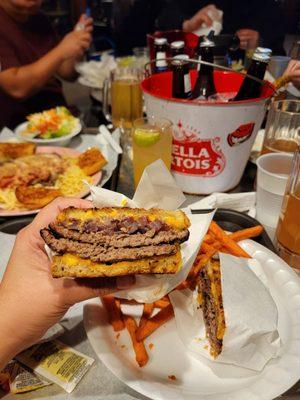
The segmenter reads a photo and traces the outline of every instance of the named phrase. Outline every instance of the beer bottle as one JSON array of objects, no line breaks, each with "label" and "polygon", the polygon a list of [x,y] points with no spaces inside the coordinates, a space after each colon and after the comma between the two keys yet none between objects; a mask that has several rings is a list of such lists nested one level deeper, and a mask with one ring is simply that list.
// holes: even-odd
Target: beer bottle
[{"label": "beer bottle", "polygon": [[[210,96],[216,93],[214,82],[213,71],[213,66],[203,64],[199,64],[197,80],[193,89],[191,99],[206,99]],[[214,42],[206,37],[202,39],[200,43],[199,60],[212,63],[214,62],[214,54],[213,50],[215,46]]]},{"label": "beer bottle", "polygon": [[185,99],[190,98],[191,94],[191,84],[189,70],[189,55],[177,55],[173,61],[172,59],[172,97],[177,98]]},{"label": "beer bottle", "polygon": [[268,48],[258,47],[255,49],[255,53],[264,54],[269,56],[270,58],[272,54],[272,50]]},{"label": "beer bottle", "polygon": [[155,56],[155,67],[154,69],[156,73],[161,72],[167,71],[168,69],[168,64],[166,58],[167,58],[168,50],[168,43],[166,38],[155,38],[154,42]]},{"label": "beer bottle", "polygon": [[[251,63],[246,73],[261,80],[263,80],[268,63],[270,59],[270,55],[265,54],[261,53],[255,51],[253,55]],[[245,100],[259,97],[261,92],[261,83],[254,80],[246,76],[244,79],[242,84],[234,100],[237,101],[241,100]]]},{"label": "beer bottle", "polygon": [[171,56],[174,57],[175,57],[179,55],[183,55],[185,54],[184,49],[185,45],[184,41],[175,41],[170,44],[171,51]]}]

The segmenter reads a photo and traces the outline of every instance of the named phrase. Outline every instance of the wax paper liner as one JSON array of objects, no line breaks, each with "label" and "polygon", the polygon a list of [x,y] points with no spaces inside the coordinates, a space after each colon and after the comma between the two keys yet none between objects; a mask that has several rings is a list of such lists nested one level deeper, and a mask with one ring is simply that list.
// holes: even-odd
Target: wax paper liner
[{"label": "wax paper liner", "polygon": [[[124,195],[94,186],[90,186],[92,198],[94,205],[100,207],[114,206],[141,207],[147,209],[153,207],[157,207],[170,210],[178,208],[183,202],[185,198],[181,190],[178,186],[174,179],[161,160],[158,160],[150,165],[145,169],[135,194],[133,200],[129,199]],[[148,303],[156,301],[171,291],[185,279],[193,263],[198,252],[203,238],[208,229],[214,213],[207,214],[188,215],[191,223],[189,240],[181,245],[182,252],[183,264],[182,269],[176,274],[136,275],[136,283],[129,289],[120,291],[116,293],[116,297],[129,299],[133,299],[139,302],[144,302]]]},{"label": "wax paper liner", "polygon": [[232,364],[254,370],[261,371],[269,360],[276,357],[280,354],[282,344],[278,330],[278,312],[277,307],[269,291],[264,284],[266,280],[263,270],[258,261],[239,258],[220,253],[222,284],[222,294],[226,325],[222,352],[216,359],[212,358],[209,352],[209,343],[206,337],[202,310],[198,307],[196,293],[189,290],[171,292],[170,297],[175,313],[175,318],[179,336],[192,355],[199,359],[207,358],[215,362]]}]

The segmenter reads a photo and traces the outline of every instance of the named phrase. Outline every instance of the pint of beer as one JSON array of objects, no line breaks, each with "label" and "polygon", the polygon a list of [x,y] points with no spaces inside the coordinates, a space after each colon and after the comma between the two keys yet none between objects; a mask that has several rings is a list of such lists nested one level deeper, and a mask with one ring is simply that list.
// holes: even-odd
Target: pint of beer
[{"label": "pint of beer", "polygon": [[[138,69],[131,68],[119,68],[111,73],[110,79],[105,82],[104,86],[103,107],[106,118],[111,121],[115,127],[121,127],[125,129],[130,129],[134,120],[142,117],[143,111],[143,106],[142,93],[140,87],[141,75]],[[108,110],[109,89],[110,90],[111,106],[111,114]]]},{"label": "pint of beer", "polygon": [[300,147],[294,155],[292,171],[287,185],[276,233],[277,241],[277,249],[279,254],[291,267],[300,269]]},{"label": "pint of beer", "polygon": [[262,154],[273,152],[289,152],[291,153],[295,152],[300,144],[300,101],[290,100],[273,101],[270,109],[266,126],[264,142],[263,145]]}]

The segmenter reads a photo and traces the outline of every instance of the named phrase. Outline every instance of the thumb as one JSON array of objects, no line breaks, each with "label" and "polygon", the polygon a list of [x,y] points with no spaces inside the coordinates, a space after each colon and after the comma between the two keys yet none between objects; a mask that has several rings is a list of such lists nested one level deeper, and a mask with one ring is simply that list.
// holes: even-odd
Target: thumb
[{"label": "thumb", "polygon": [[62,302],[66,305],[70,306],[76,303],[93,298],[100,296],[102,296],[116,292],[119,289],[126,289],[131,286],[134,282],[134,276],[125,276],[118,278],[77,278],[79,279],[64,278],[62,279],[61,298]]}]

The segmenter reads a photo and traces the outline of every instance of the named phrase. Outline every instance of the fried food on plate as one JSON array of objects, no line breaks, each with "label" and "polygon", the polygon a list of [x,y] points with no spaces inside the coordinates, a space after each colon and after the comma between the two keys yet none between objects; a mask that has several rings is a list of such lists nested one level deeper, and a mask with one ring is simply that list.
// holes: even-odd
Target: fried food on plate
[{"label": "fried food on plate", "polygon": [[131,274],[166,273],[175,274],[180,270],[182,263],[180,244],[188,239],[189,235],[188,228],[190,224],[186,215],[181,211],[166,211],[158,209],[150,209],[150,210],[112,207],[105,208],[81,209],[70,207],[59,214],[56,220],[49,227],[42,230],[41,234],[45,242],[56,254],[53,258],[52,273],[54,277],[70,276],[75,277],[87,277],[118,276]]},{"label": "fried food on plate", "polygon": [[45,206],[53,200],[61,195],[61,193],[58,189],[41,187],[36,187],[18,186],[15,191],[16,197],[19,202],[25,205],[27,209],[38,209]]},{"label": "fried food on plate", "polygon": [[36,147],[34,143],[26,143],[28,142],[20,143],[0,142],[0,162],[3,162],[16,159],[17,158],[31,155],[35,153]]},{"label": "fried food on plate", "polygon": [[107,161],[102,154],[99,149],[95,148],[90,148],[79,156],[78,158],[77,165],[83,170],[86,175],[92,175],[100,171],[107,163]]}]

